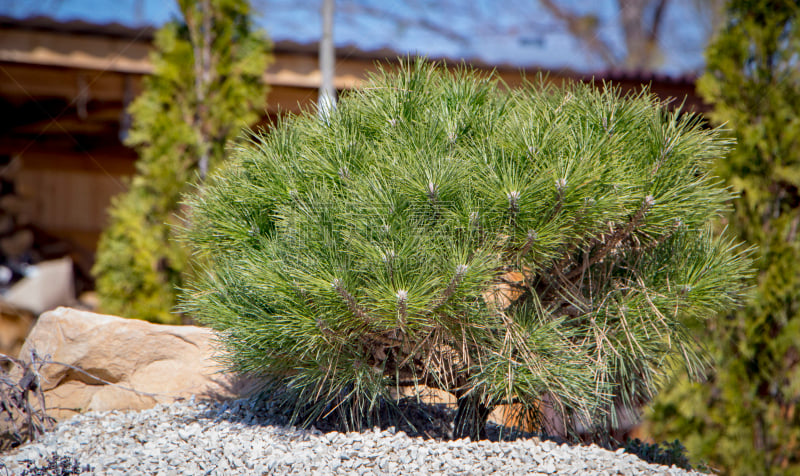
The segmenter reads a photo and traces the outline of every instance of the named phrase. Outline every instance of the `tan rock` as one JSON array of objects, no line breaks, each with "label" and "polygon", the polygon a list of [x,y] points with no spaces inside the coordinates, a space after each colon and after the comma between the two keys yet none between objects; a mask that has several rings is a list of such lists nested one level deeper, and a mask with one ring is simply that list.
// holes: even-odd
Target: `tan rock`
[{"label": "tan rock", "polygon": [[443,390],[431,387],[423,386],[402,386],[398,388],[390,388],[390,396],[397,399],[417,396],[421,402],[428,404],[445,404],[454,408],[457,403],[456,397],[452,394]]},{"label": "tan rock", "polygon": [[525,412],[523,408],[520,404],[501,404],[496,406],[490,414],[488,420],[497,424],[509,427],[517,428],[522,431],[529,432],[535,432],[541,430],[533,419],[531,414]]},{"label": "tan rock", "polygon": [[[501,425],[509,427],[514,427],[527,432],[534,432],[540,430],[533,420],[531,415],[524,412],[521,405],[517,404],[500,404],[495,407],[488,417],[488,421]],[[457,398],[452,394],[443,390],[425,386],[402,386],[397,389],[390,389],[390,395],[394,398],[412,397],[417,396],[422,403],[431,404],[444,404],[453,409],[457,409]]]},{"label": "tan rock", "polygon": [[490,305],[494,305],[499,311],[503,311],[520,298],[524,293],[524,284],[525,278],[522,272],[518,271],[510,271],[500,276],[498,283],[493,285],[483,294],[483,298],[486,303]]},{"label": "tan rock", "polygon": [[21,350],[21,358],[30,361],[31,350],[35,349],[38,355],[52,362],[42,366],[41,375],[48,414],[58,419],[64,419],[83,411],[142,409],[192,396],[200,398],[229,398],[249,394],[254,388],[254,383],[221,372],[219,365],[214,360],[213,331],[203,327],[158,325],[139,320],[122,318],[61,307],[41,315]]}]

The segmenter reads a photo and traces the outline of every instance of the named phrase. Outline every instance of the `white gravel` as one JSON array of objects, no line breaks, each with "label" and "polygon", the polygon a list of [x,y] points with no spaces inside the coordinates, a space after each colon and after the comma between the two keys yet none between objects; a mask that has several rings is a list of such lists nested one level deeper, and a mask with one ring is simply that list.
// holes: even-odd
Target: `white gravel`
[{"label": "white gravel", "polygon": [[25,459],[32,465],[45,465],[48,457],[55,452],[76,458],[82,465],[91,465],[94,474],[120,475],[131,474],[178,475],[286,474],[299,475],[405,475],[443,474],[452,475],[516,474],[610,475],[699,474],[672,467],[649,464],[621,449],[614,452],[594,446],[573,446],[531,438],[497,442],[461,440],[445,441],[412,437],[394,429],[344,433],[300,429],[279,424],[275,418],[253,410],[255,404],[249,400],[239,400],[227,403],[186,401],[137,412],[90,412],[61,423],[35,443],[28,444],[0,458],[0,474],[21,474],[26,468]]}]

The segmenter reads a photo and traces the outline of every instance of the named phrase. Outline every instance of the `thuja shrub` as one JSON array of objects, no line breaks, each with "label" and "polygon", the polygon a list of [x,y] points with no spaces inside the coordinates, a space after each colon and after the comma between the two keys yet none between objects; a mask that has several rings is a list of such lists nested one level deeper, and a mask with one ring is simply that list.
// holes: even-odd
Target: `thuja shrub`
[{"label": "thuja shrub", "polygon": [[575,84],[557,88],[542,81],[512,91],[500,90],[497,79],[463,68],[454,72],[423,61],[411,61],[394,71],[381,70],[363,88],[346,94],[328,117],[311,112],[283,120],[236,151],[236,159],[187,200],[193,211],[186,235],[194,247],[196,264],[205,269],[184,296],[186,310],[217,331],[226,350],[224,361],[234,371],[265,377],[267,388],[295,410],[294,417],[305,424],[334,415],[347,429],[376,424],[400,386],[430,386],[452,392],[458,399],[454,436],[481,437],[488,413],[499,404],[512,404],[543,431],[565,435],[607,435],[615,427],[617,411],[649,401],[676,360],[694,374],[704,367],[703,354],[685,326],[687,320],[706,318],[737,304],[749,266],[746,253],[735,243],[712,232],[709,222],[724,211],[732,195],[708,173],[711,162],[724,155],[731,145],[716,129],[704,129],[696,116],[669,111],[647,91],[624,97],[614,88]]}]

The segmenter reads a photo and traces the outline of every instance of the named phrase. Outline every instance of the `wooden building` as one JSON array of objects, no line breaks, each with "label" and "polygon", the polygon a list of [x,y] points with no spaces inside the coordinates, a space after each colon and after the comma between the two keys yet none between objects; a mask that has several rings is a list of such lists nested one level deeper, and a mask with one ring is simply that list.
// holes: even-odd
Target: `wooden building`
[{"label": "wooden building", "polygon": [[[2,199],[19,213],[23,224],[67,244],[68,250],[84,272],[88,272],[98,237],[106,221],[106,209],[112,197],[125,189],[125,177],[134,172],[135,152],[123,145],[120,139],[130,121],[124,110],[140,90],[142,77],[153,70],[148,58],[154,31],[148,28],[134,29],[115,24],[99,25],[77,21],[61,22],[41,17],[22,20],[0,17],[0,178],[13,185]],[[274,45],[274,61],[263,75],[271,90],[265,100],[264,122],[283,111],[296,111],[315,100],[321,77],[317,62],[317,46],[280,42]],[[665,97],[687,98],[689,107],[702,110],[702,104],[695,94],[693,77],[674,78],[606,72],[589,76],[613,80],[624,88],[639,88],[642,83],[650,83],[656,93]],[[391,51],[366,52],[353,49],[337,49],[335,85],[340,90],[358,87],[378,60],[392,60],[398,55]],[[520,83],[524,75],[534,75],[537,68],[523,69],[476,63],[479,68],[495,69],[511,88]],[[573,74],[551,75],[551,79],[587,79]]]}]

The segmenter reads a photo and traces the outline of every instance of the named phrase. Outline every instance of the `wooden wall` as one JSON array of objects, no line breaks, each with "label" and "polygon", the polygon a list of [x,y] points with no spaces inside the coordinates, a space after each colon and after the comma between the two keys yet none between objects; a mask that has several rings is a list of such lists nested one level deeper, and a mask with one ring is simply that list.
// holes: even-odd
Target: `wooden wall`
[{"label": "wooden wall", "polygon": [[[106,210],[113,196],[125,191],[124,181],[126,176],[132,174],[132,161],[126,161],[127,174],[112,174],[102,170],[73,169],[57,168],[52,169],[39,167],[37,163],[22,156],[22,164],[16,182],[17,193],[31,204],[34,216],[33,221],[36,226],[56,236],[62,237],[74,243],[83,250],[91,251],[95,249],[99,234],[108,222]],[[105,163],[123,160],[104,158]]]}]

